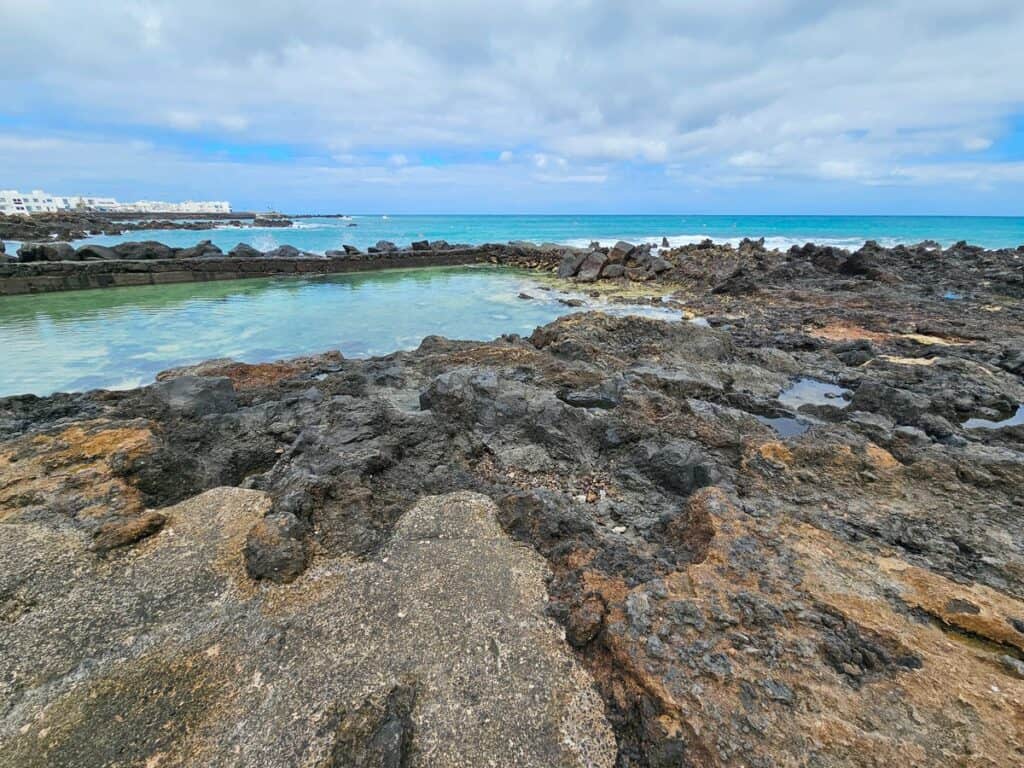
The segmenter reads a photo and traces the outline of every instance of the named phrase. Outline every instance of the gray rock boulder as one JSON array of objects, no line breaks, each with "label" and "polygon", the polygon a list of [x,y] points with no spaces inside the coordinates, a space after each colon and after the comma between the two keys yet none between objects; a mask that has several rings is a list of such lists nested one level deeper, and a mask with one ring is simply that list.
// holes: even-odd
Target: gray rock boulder
[{"label": "gray rock boulder", "polygon": [[116,260],[119,258],[116,252],[111,248],[98,245],[85,245],[78,248],[75,256],[75,260],[89,261],[94,260]]},{"label": "gray rock boulder", "polygon": [[651,257],[649,269],[655,274],[660,274],[671,269],[671,263],[660,257]]},{"label": "gray rock boulder", "polygon": [[611,264],[621,264],[636,250],[634,245],[625,241],[619,241],[608,251],[608,262]]},{"label": "gray rock boulder", "polygon": [[557,273],[559,278],[567,279],[576,275],[587,256],[586,252],[567,252],[562,256]]},{"label": "gray rock boulder", "polygon": [[263,252],[250,245],[245,243],[239,243],[227,253],[229,257],[238,258],[258,258],[263,256]]},{"label": "gray rock boulder", "polygon": [[141,242],[131,242],[123,243],[113,246],[112,249],[119,259],[132,260],[173,259],[175,254],[174,249],[157,241],[143,241]]},{"label": "gray rock boulder", "polygon": [[303,538],[307,528],[291,512],[277,512],[263,518],[251,528],[247,536],[244,551],[246,570],[250,577],[257,580],[267,580],[280,584],[289,583],[295,580],[306,568],[308,556]]},{"label": "gray rock boulder", "polygon": [[601,277],[611,279],[622,277],[625,272],[625,266],[620,263],[615,264],[610,264],[606,265],[601,274]]},{"label": "gray rock boulder", "polygon": [[417,251],[423,251],[430,250],[430,243],[425,240],[420,241],[415,241],[411,243],[412,250]]},{"label": "gray rock boulder", "polygon": [[190,259],[219,258],[224,256],[223,251],[209,240],[205,240],[192,247],[175,250],[175,258],[182,259]]},{"label": "gray rock boulder", "polygon": [[225,377],[203,377],[191,375],[185,375],[156,383],[149,388],[147,395],[151,402],[166,409],[175,414],[197,417],[233,412],[238,406],[231,380]]},{"label": "gray rock boulder", "polygon": [[931,402],[929,397],[900,388],[869,380],[862,383],[855,392],[851,402],[851,410],[868,411],[890,417],[899,425],[915,425],[922,414],[929,410]]},{"label": "gray rock boulder", "polygon": [[667,490],[682,495],[688,495],[701,488],[714,484],[721,476],[714,463],[698,444],[687,440],[678,439],[665,442],[651,440],[640,443],[632,454],[630,463],[626,473],[637,471],[649,477]]},{"label": "gray rock boulder", "polygon": [[77,260],[75,249],[67,242],[48,242],[46,243],[25,243],[19,248],[18,253],[19,260],[23,262],[50,261],[68,261]]},{"label": "gray rock boulder", "polygon": [[310,254],[302,251],[290,245],[283,245],[262,254],[264,258],[287,259],[310,258],[320,258],[315,254]]},{"label": "gray rock boulder", "polygon": [[602,270],[607,262],[607,256],[599,251],[595,251],[586,255],[577,273],[577,279],[582,282],[594,282],[600,277]]}]

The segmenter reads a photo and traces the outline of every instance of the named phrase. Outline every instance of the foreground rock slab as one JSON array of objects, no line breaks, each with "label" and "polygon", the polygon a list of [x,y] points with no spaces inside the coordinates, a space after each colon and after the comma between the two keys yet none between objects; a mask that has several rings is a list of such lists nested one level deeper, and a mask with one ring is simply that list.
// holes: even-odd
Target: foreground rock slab
[{"label": "foreground rock slab", "polygon": [[546,565],[538,554],[512,541],[495,522],[496,505],[480,494],[461,493],[425,498],[399,519],[390,540],[375,559],[327,558],[289,587],[256,586],[245,573],[242,555],[246,533],[270,509],[270,497],[258,491],[219,487],[165,510],[165,528],[119,559],[97,560],[84,537],[70,531],[58,536],[29,521],[0,526],[0,591],[17,593],[25,614],[13,624],[5,613],[0,651],[0,766],[146,766],[612,766],[617,748],[599,696],[544,609]]}]

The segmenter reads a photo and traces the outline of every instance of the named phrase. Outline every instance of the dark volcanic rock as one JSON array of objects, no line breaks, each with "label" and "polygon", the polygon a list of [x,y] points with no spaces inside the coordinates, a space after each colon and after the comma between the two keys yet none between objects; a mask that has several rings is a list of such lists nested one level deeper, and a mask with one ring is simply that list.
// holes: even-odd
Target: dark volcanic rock
[{"label": "dark volcanic rock", "polygon": [[561,258],[559,265],[557,274],[559,278],[567,279],[576,276],[580,268],[587,256],[586,252],[576,251],[572,251],[564,254]]},{"label": "dark volcanic rock", "polygon": [[239,243],[228,252],[228,257],[243,258],[255,258],[262,257],[263,253],[259,250],[245,243]]},{"label": "dark volcanic rock", "polygon": [[68,261],[77,260],[75,249],[67,242],[49,242],[47,243],[25,243],[18,249],[18,257],[21,262],[50,261]]},{"label": "dark volcanic rock", "polygon": [[101,260],[114,260],[118,259],[117,253],[111,248],[98,245],[86,245],[78,248],[76,252],[76,260],[82,261]]},{"label": "dark volcanic rock", "polygon": [[144,241],[123,243],[113,246],[112,249],[119,259],[132,260],[165,259],[175,258],[175,250],[157,241]]},{"label": "dark volcanic rock", "polygon": [[607,258],[609,264],[621,264],[635,252],[636,248],[633,244],[623,241],[619,241],[608,251]]},{"label": "dark volcanic rock", "polygon": [[191,259],[218,258],[224,255],[221,249],[208,240],[204,240],[194,246],[175,250],[175,258],[182,259]]},{"label": "dark volcanic rock", "polygon": [[299,258],[304,254],[295,247],[288,245],[283,245],[263,253],[264,258],[287,259],[292,259]]},{"label": "dark volcanic rock", "polygon": [[674,440],[669,442],[647,441],[641,443],[630,457],[624,469],[626,473],[631,474],[637,471],[649,476],[658,483],[671,491],[686,496],[701,488],[712,484],[719,479],[720,473],[708,455],[695,443],[684,440]]},{"label": "dark volcanic rock", "polygon": [[244,551],[246,570],[250,577],[257,580],[267,580],[280,584],[292,582],[305,570],[308,558],[304,538],[306,527],[290,512],[279,512],[267,516],[254,525],[247,535]]},{"label": "dark volcanic rock", "polygon": [[625,267],[621,264],[610,264],[605,266],[600,276],[607,279],[612,279],[622,277],[625,273]]},{"label": "dark volcanic rock", "polygon": [[292,227],[294,222],[284,217],[278,216],[256,216],[253,221],[253,226],[257,227],[276,228],[285,228]]},{"label": "dark volcanic rock", "polygon": [[416,703],[417,689],[414,682],[396,686],[389,691],[386,696],[376,700],[367,700],[354,712],[345,714],[339,727],[332,755],[332,766],[351,768],[406,768],[412,760],[414,725],[412,719],[412,710]]},{"label": "dark volcanic rock", "polygon": [[607,256],[600,252],[594,251],[586,255],[577,273],[577,279],[581,282],[595,282],[601,274],[602,270],[607,262]]},{"label": "dark volcanic rock", "polygon": [[155,511],[149,511],[136,517],[125,519],[120,519],[103,524],[94,532],[92,550],[102,553],[115,549],[131,545],[160,531],[166,522],[165,516]]},{"label": "dark volcanic rock", "polygon": [[914,424],[922,414],[930,408],[930,401],[928,397],[903,389],[890,386],[874,381],[866,381],[858,387],[851,401],[851,409],[868,411],[892,417],[898,424]]},{"label": "dark volcanic rock", "polygon": [[230,379],[222,377],[205,377],[185,375],[156,383],[148,389],[148,396],[154,403],[167,409],[172,413],[198,417],[233,412],[237,407],[236,395]]}]

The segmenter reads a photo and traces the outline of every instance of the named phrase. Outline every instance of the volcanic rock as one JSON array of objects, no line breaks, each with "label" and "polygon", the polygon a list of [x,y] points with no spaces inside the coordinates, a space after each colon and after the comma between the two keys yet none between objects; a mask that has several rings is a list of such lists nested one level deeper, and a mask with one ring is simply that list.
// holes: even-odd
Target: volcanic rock
[{"label": "volcanic rock", "polygon": [[204,240],[194,246],[175,250],[175,258],[182,259],[191,259],[218,258],[224,255],[221,249],[208,240]]},{"label": "volcanic rock", "polygon": [[258,258],[263,256],[262,252],[252,246],[245,243],[239,243],[228,252],[228,257],[239,258]]},{"label": "volcanic rock", "polygon": [[80,261],[101,260],[114,260],[118,259],[117,253],[111,248],[98,245],[86,245],[80,247],[76,250],[75,259]]},{"label": "volcanic rock", "polygon": [[577,279],[581,282],[595,282],[599,277],[607,261],[607,256],[601,252],[593,251],[586,255],[579,268],[577,275]]},{"label": "volcanic rock", "polygon": [[45,243],[25,243],[18,249],[18,257],[20,262],[51,261],[67,261],[76,260],[75,249],[67,242],[47,242]]},{"label": "volcanic rock", "polygon": [[174,249],[155,241],[144,241],[140,242],[126,242],[111,247],[118,258],[128,260],[169,259],[176,257]]}]

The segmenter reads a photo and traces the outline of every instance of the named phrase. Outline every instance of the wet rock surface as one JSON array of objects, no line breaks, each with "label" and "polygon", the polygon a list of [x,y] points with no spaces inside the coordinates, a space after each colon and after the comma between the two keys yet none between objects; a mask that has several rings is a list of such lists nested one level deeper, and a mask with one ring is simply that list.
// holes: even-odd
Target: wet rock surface
[{"label": "wet rock surface", "polygon": [[[590,313],[567,316],[531,334],[483,343],[427,338],[417,350],[359,362],[328,355],[260,366],[218,360],[170,373],[145,390],[0,400],[0,765],[487,765],[749,766],[1018,765],[1024,760],[1024,547],[1020,514],[1024,491],[1024,434],[1020,427],[972,428],[968,420],[1007,421],[1024,401],[1018,359],[1024,338],[1017,255],[964,249],[871,249],[843,270],[852,254],[813,247],[782,255],[751,241],[735,249],[695,246],[664,254],[663,303],[708,320],[705,325]],[[787,437],[767,425],[781,418],[803,426]],[[644,258],[620,243],[606,260]]]}]

